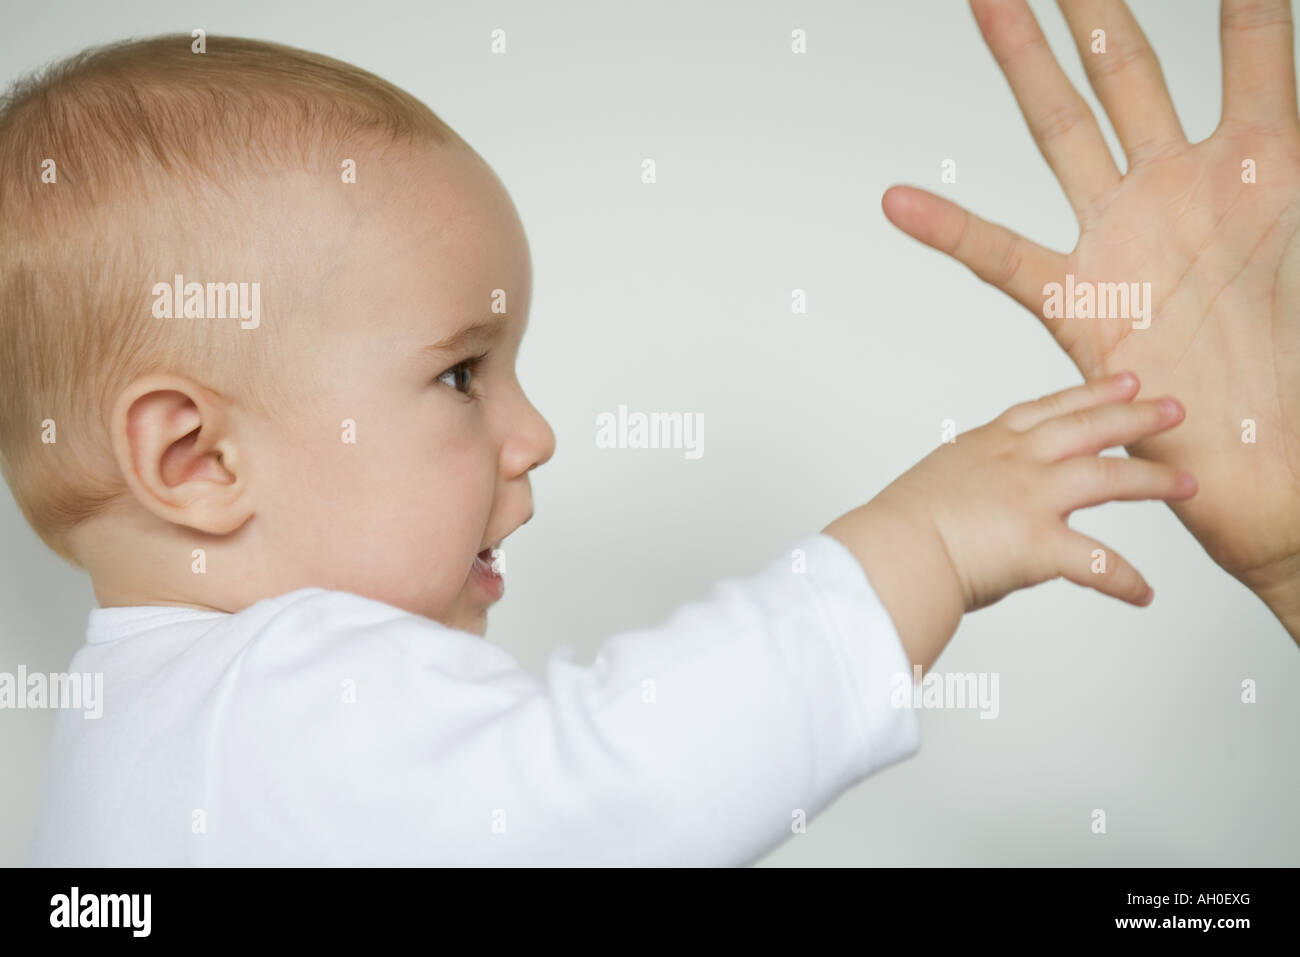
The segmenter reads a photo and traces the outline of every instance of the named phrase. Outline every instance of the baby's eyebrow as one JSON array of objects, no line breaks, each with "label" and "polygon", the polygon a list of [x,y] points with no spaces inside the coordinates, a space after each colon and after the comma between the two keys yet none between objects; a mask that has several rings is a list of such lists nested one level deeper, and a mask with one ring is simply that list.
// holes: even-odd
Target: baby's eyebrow
[{"label": "baby's eyebrow", "polygon": [[488,343],[500,338],[506,331],[507,321],[505,316],[499,316],[489,319],[481,320],[464,327],[437,342],[422,348],[420,353],[438,356],[457,352],[474,343]]}]

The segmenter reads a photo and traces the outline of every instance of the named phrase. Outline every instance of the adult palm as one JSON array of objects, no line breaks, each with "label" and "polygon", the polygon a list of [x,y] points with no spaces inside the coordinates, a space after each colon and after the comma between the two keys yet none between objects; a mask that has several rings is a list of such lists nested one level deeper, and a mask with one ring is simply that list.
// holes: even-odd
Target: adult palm
[{"label": "adult palm", "polygon": [[[1194,498],[1171,507],[1216,562],[1262,597],[1300,644],[1300,121],[1297,117],[1290,0],[1224,0],[1221,17],[1224,93],[1223,119],[1210,139],[1191,145],[1182,131],[1152,49],[1122,0],[1059,0],[1092,84],[1128,157],[1128,172],[1121,175],[1090,110],[1062,72],[1024,0],[971,0],[978,24],[1012,88],[1037,143],[1061,183],[1080,223],[1079,240],[1069,255],[1050,251],[930,193],[900,186],[884,196],[884,212],[899,228],[962,262],[1036,313],[1087,380],[1128,369],[1140,376],[1143,394],[1172,394],[1184,403],[1188,416],[1179,428],[1127,448],[1130,454],[1173,464],[1196,475],[1201,489]],[[1045,308],[1045,287],[1069,276],[1077,283],[1150,283],[1153,310],[1149,316],[1068,317]]]}]

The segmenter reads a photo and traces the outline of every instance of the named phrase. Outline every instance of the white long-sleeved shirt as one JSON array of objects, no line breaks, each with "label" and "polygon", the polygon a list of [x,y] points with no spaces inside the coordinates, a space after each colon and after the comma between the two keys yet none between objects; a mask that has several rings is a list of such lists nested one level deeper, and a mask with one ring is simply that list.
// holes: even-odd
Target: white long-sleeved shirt
[{"label": "white long-sleeved shirt", "polygon": [[549,655],[541,680],[488,640],[350,593],[308,587],[259,602],[236,614],[160,606],[95,608],[69,671],[103,674],[102,716],[59,712],[31,860],[33,865],[744,865],[761,858],[850,786],[919,749],[919,723],[913,710],[891,706],[891,679],[911,671],[895,628],[857,561],[838,540],[819,534],[805,537],[754,577],[719,581],[706,598],[683,605],[660,626],[627,631],[605,640],[591,665],[576,663],[567,645]]}]

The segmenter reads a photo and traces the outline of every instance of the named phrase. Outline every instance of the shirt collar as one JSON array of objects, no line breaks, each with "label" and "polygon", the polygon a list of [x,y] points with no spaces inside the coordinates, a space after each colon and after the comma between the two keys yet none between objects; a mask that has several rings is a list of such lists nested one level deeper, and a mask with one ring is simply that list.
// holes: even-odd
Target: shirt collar
[{"label": "shirt collar", "polygon": [[97,644],[132,636],[148,630],[178,623],[228,617],[229,613],[212,610],[178,606],[114,606],[110,607],[96,607],[89,612],[86,639],[88,643]]}]

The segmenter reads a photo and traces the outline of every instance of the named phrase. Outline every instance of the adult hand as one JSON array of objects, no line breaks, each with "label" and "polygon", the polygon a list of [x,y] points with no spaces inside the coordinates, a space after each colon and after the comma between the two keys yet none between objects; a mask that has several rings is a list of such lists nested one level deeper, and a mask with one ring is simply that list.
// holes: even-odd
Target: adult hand
[{"label": "adult hand", "polygon": [[[914,237],[956,259],[1036,313],[1088,381],[1130,368],[1140,377],[1144,394],[1180,396],[1188,413],[1182,427],[1128,445],[1129,454],[1191,471],[1200,482],[1197,496],[1170,506],[1216,562],[1258,594],[1300,644],[1300,147],[1289,0],[1223,0],[1221,19],[1224,88],[1222,120],[1211,138],[1193,145],[1184,136],[1154,53],[1123,0],[1059,0],[1092,84],[1127,155],[1127,172],[1118,170],[1091,110],[1063,74],[1025,0],[972,0],[972,10],[1040,148],[1076,213],[1081,235],[1069,255],[1048,250],[928,192],[900,186],[886,192],[882,205],[889,220]],[[1046,307],[1049,283],[1065,285],[1069,274],[1075,283],[1151,283],[1151,314],[1083,318]],[[1095,30],[1105,30],[1106,53],[1092,52]]]}]

